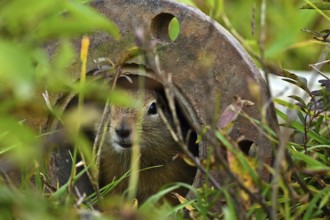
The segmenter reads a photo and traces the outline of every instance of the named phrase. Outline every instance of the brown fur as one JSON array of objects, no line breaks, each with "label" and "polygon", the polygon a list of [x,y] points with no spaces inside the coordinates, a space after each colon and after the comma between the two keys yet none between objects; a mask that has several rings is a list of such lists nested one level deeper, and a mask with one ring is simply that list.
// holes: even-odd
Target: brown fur
[{"label": "brown fur", "polygon": [[[132,130],[132,134],[128,137],[132,141],[133,136],[138,134],[141,155],[140,160],[140,169],[161,165],[161,167],[153,168],[146,170],[140,172],[137,193],[137,199],[141,202],[145,201],[151,195],[159,191],[161,187],[169,183],[178,182],[192,183],[195,175],[196,169],[188,165],[180,158],[173,159],[174,156],[182,151],[172,137],[169,131],[159,115],[149,115],[148,110],[151,103],[155,101],[159,103],[159,97],[154,91],[144,90],[142,106],[136,109],[115,107],[111,107],[111,123],[103,149],[101,160],[100,182],[102,186],[112,182],[113,179],[118,179],[130,169],[131,162],[131,148],[121,148],[116,150],[113,143],[116,135],[115,129],[123,125]],[[111,192],[116,194],[123,193],[127,189],[128,183],[127,178]],[[142,92],[135,90],[130,90],[129,93],[136,101]],[[140,109],[143,115],[143,118],[140,126],[137,125],[137,109]],[[171,122],[167,109],[162,107],[162,110],[170,122]],[[180,190],[179,193],[185,193],[185,190]]]}]

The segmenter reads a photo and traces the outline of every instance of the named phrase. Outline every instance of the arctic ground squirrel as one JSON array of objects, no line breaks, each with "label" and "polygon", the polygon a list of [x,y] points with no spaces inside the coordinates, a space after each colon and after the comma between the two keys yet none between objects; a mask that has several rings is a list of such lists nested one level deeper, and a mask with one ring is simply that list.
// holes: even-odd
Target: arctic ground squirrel
[{"label": "arctic ground squirrel", "polygon": [[[130,170],[132,147],[134,142],[134,138],[138,137],[137,145],[140,147],[140,167],[139,178],[136,196],[140,204],[153,194],[157,193],[164,185],[176,182],[182,182],[192,184],[196,173],[196,168],[187,164],[181,157],[175,157],[182,152],[181,148],[173,138],[166,124],[162,119],[160,115],[160,108],[169,124],[173,125],[172,119],[164,97],[154,90],[142,89],[144,90],[132,89],[127,89],[128,95],[136,101],[142,98],[140,107],[134,108],[126,108],[115,106],[111,106],[111,117],[108,130],[106,136],[102,149],[100,168],[100,187],[104,186],[121,177]],[[128,177],[112,190],[111,194],[122,194],[128,189]],[[180,188],[177,192],[183,196],[188,191]],[[168,194],[167,198],[172,203],[178,202]],[[138,117],[140,113],[140,124]]]}]

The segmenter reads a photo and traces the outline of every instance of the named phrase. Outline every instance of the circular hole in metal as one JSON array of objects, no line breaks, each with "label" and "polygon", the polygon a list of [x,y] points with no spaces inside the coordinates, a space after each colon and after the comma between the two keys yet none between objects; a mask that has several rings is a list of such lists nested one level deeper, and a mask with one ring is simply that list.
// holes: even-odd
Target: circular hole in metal
[{"label": "circular hole in metal", "polygon": [[180,24],[177,18],[173,15],[169,13],[161,13],[159,14],[153,18],[151,25],[151,31],[154,37],[163,42],[174,42],[178,37],[180,33]]},{"label": "circular hole in metal", "polygon": [[256,146],[254,142],[249,140],[243,140],[239,142],[238,143],[238,144],[240,148],[245,154],[249,156],[254,157],[256,156],[254,151],[256,150]]}]

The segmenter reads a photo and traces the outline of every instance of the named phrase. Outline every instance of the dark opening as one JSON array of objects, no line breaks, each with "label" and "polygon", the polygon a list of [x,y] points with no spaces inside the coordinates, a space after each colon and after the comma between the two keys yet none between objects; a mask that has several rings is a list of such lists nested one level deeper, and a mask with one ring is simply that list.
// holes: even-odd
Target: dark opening
[{"label": "dark opening", "polygon": [[178,20],[174,15],[167,13],[161,13],[159,14],[153,18],[151,25],[151,31],[154,37],[158,39],[163,42],[174,42],[178,37],[180,33],[180,24]]},{"label": "dark opening", "polygon": [[249,151],[251,151],[251,147],[254,143],[253,141],[247,140],[243,140],[239,142],[238,143],[238,144],[240,148],[245,154],[249,156],[253,156],[252,153],[254,153]]}]

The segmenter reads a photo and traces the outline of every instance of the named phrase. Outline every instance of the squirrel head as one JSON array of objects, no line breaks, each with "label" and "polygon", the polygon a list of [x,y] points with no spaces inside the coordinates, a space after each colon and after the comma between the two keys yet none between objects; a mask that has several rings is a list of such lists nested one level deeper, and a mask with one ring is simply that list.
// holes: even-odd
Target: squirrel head
[{"label": "squirrel head", "polygon": [[[172,121],[164,99],[160,94],[153,90],[147,90],[129,89],[127,92],[130,97],[137,101],[138,104],[134,107],[128,108],[113,106],[111,108],[111,119],[109,131],[110,146],[115,152],[120,153],[127,151],[130,151],[134,144],[139,146],[142,154],[152,154],[156,155],[170,149],[175,149],[177,152],[178,146],[177,144],[173,139],[166,123],[172,126]],[[160,115],[160,110],[164,115],[166,119],[165,122]]]}]

